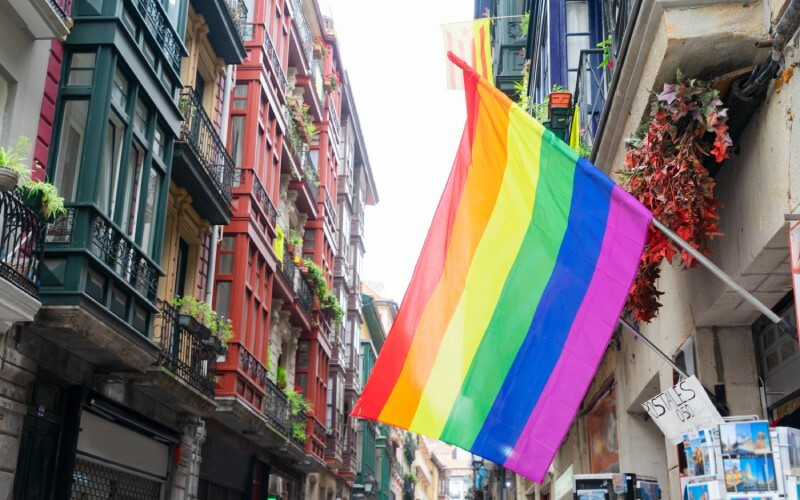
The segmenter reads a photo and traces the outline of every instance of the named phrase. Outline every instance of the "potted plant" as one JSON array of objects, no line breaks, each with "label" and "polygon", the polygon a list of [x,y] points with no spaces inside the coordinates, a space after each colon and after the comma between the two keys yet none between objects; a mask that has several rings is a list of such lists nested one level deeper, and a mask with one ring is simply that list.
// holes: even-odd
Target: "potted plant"
[{"label": "potted plant", "polygon": [[339,77],[337,73],[332,73],[325,76],[323,84],[327,93],[330,93],[339,89],[341,83]]},{"label": "potted plant", "polygon": [[306,428],[306,421],[302,416],[311,409],[311,404],[302,394],[299,388],[295,388],[295,390],[287,390],[285,393],[290,403],[291,427],[291,432],[292,438],[302,443],[307,439]]},{"label": "potted plant", "polygon": [[20,136],[13,146],[0,147],[0,191],[5,192],[9,191],[18,185],[20,181],[27,181],[30,176],[30,168],[26,164],[29,142],[27,136]]},{"label": "potted plant", "polygon": [[208,339],[211,335],[211,329],[209,325],[216,320],[216,314],[207,303],[198,300],[191,296],[173,298],[172,305],[178,309],[178,324],[183,327],[203,340]]},{"label": "potted plant", "polygon": [[554,86],[553,90],[549,95],[549,109],[558,108],[569,108],[571,103],[572,94],[562,87],[558,86]]},{"label": "potted plant", "polygon": [[29,180],[23,184],[24,203],[38,213],[49,222],[53,222],[57,217],[66,213],[66,209],[64,206],[64,198],[59,196],[57,187],[49,182],[43,181],[35,181]]},{"label": "potted plant", "polygon": [[232,322],[228,319],[218,316],[214,313],[215,318],[210,327],[211,333],[210,337],[202,342],[206,345],[210,346],[215,353],[222,355],[227,353],[227,343],[232,339],[233,335]]},{"label": "potted plant", "polygon": [[285,390],[288,384],[287,379],[287,374],[286,370],[281,367],[277,367],[276,376],[276,384],[279,389]]},{"label": "potted plant", "polygon": [[323,59],[327,58],[328,54],[328,49],[326,44],[320,35],[316,35],[313,40],[313,48],[314,54],[317,59]]}]

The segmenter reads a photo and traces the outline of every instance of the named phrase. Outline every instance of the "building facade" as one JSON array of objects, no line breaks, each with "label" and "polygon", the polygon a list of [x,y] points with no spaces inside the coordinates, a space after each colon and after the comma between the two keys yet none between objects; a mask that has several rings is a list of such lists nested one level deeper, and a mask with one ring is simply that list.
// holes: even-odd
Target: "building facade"
[{"label": "building facade", "polygon": [[[5,218],[14,210],[28,225],[2,225],[4,240],[42,235],[22,256],[5,251],[0,267],[3,329],[0,363],[0,401],[4,402],[0,498],[106,498],[110,493],[148,498],[348,498],[359,469],[357,426],[348,415],[360,391],[361,267],[364,251],[364,206],[377,203],[377,194],[350,87],[339,53],[333,24],[314,0],[281,2],[220,0],[7,1],[0,8],[14,12],[0,48],[0,141],[4,146],[20,135],[37,138],[32,154],[65,198],[67,214],[46,222],[23,205],[17,191],[0,194]],[[208,313],[231,323],[233,336],[223,340],[196,325],[208,303]],[[41,116],[21,113],[25,109],[41,110]]]},{"label": "building facade", "polygon": [[[790,324],[796,324],[796,307],[792,292],[792,260],[789,252],[790,226],[784,215],[797,213],[796,181],[799,163],[790,155],[798,138],[786,113],[800,96],[797,80],[791,78],[797,55],[791,47],[778,55],[777,81],[767,75],[761,87],[745,82],[754,65],[758,71],[769,58],[771,40],[788,2],[736,4],[726,2],[671,4],[657,0],[528,2],[521,6],[503,0],[489,3],[493,13],[514,9],[530,15],[524,47],[527,64],[518,81],[525,91],[511,95],[534,115],[555,85],[565,86],[580,109],[581,153],[613,178],[624,166],[630,142],[640,125],[649,121],[653,95],[675,81],[678,68],[686,76],[711,82],[727,110],[733,147],[729,158],[710,169],[715,195],[721,204],[719,228],[723,235],[713,240],[710,260]],[[784,332],[703,267],[683,271],[677,260],[660,264],[660,310],[652,322],[638,322],[639,331],[688,374],[697,376],[724,416],[753,415],[772,421],[792,413],[800,406],[800,385],[796,376],[800,355],[797,339]],[[624,330],[615,333],[577,415],[541,487],[519,476],[510,480],[516,497],[557,499],[571,497],[574,474],[626,471],[657,478],[665,498],[681,499],[680,478],[687,470],[678,447],[669,443],[639,404],[673,386],[681,376],[651,349]],[[792,30],[786,38],[796,43]]]}]

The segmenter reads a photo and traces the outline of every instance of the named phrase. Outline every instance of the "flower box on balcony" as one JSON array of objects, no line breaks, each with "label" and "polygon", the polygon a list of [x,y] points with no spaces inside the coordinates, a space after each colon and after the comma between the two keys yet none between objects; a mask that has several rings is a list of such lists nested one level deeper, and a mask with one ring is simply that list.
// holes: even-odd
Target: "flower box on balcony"
[{"label": "flower box on balcony", "polygon": [[572,94],[569,92],[552,92],[549,96],[549,108],[569,108],[571,103]]},{"label": "flower box on balcony", "polygon": [[207,339],[203,340],[203,344],[211,348],[212,351],[218,354],[223,354],[227,351],[227,347],[221,339],[216,335],[210,335]]}]

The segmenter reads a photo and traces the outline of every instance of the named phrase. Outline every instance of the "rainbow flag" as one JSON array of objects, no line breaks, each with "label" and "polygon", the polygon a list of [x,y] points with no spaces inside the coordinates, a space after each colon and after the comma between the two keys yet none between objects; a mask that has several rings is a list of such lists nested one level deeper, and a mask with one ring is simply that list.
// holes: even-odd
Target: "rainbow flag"
[{"label": "rainbow flag", "polygon": [[[491,83],[493,79],[492,66],[492,48],[490,35],[491,29],[491,18],[482,18],[471,21],[447,24],[441,26],[444,43],[446,52],[452,52],[458,57],[469,62],[479,74]],[[464,88],[460,70],[451,64],[447,64],[447,88],[456,90]]]},{"label": "rainbow flag", "polygon": [[454,164],[399,313],[352,415],[380,421],[454,444],[534,480],[541,481],[563,439],[595,373],[620,314],[637,267],[652,213],[501,93],[451,54],[451,59],[464,69],[468,118]]}]

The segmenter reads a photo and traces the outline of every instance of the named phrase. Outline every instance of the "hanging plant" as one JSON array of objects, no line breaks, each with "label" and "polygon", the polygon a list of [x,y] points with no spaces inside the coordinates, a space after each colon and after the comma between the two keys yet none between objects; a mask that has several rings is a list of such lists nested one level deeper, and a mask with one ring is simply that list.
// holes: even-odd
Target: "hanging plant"
[{"label": "hanging plant", "polygon": [[[710,243],[713,238],[722,235],[718,227],[718,208],[720,204],[713,193],[714,183],[704,165],[705,160],[720,163],[729,157],[728,149],[731,145],[727,122],[727,109],[723,107],[718,93],[709,82],[686,78],[678,71],[676,76],[677,84],[665,84],[663,91],[655,96],[649,119],[630,140],[624,170],[620,172],[624,187],[652,211],[655,218],[659,219],[705,255],[712,253]],[[681,251],[661,232],[650,227],[648,237],[648,242],[641,259],[639,271],[632,286],[626,311],[633,313],[637,321],[648,322],[654,318],[660,305],[658,298],[662,293],[656,287],[661,260],[671,262],[677,254],[684,268],[689,269],[697,263],[686,251]]]}]

